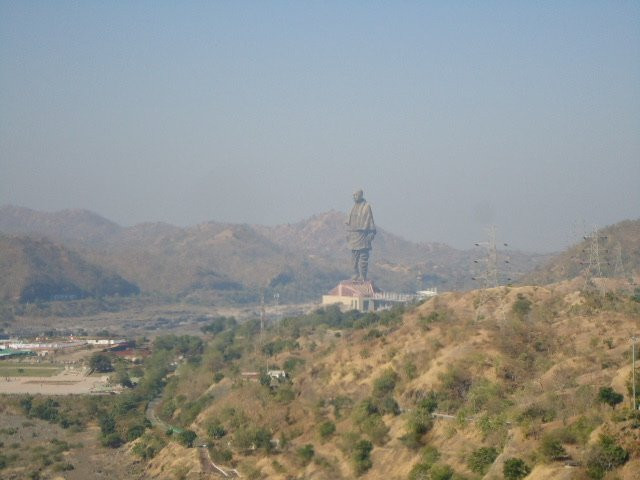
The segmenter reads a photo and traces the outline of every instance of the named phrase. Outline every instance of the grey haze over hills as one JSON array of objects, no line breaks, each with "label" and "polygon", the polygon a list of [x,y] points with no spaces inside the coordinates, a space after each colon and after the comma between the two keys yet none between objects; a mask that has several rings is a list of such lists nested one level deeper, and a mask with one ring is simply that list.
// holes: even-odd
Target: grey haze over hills
[{"label": "grey haze over hills", "polygon": [[[255,301],[261,288],[281,294],[282,301],[298,301],[316,298],[350,274],[344,227],[345,214],[335,211],[318,214],[300,222],[272,227],[218,222],[208,222],[184,228],[162,223],[144,223],[125,228],[88,210],[65,210],[57,212],[43,212],[15,206],[5,206],[0,209],[0,234],[43,236],[76,252],[86,261],[116,273],[145,292],[163,294],[171,297],[210,301],[223,298],[232,302]],[[471,278],[482,271],[483,250],[458,250],[440,243],[413,243],[380,228],[375,240],[371,277],[383,290],[411,292],[422,286],[434,286],[444,290],[468,289],[479,285]],[[538,265],[549,256],[518,252],[500,252],[505,259],[508,254],[510,270],[503,274],[515,279]]]},{"label": "grey haze over hills", "polygon": [[32,302],[42,300],[72,300],[90,297],[112,296],[117,295],[126,296],[138,294],[140,288],[116,274],[85,260],[77,253],[42,237],[0,235],[0,301],[19,302]]}]

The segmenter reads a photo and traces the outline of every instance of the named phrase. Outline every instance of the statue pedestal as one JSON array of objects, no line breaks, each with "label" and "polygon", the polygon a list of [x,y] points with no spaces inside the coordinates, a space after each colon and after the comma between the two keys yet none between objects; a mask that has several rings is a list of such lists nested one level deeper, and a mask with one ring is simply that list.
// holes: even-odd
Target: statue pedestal
[{"label": "statue pedestal", "polygon": [[380,288],[377,288],[372,280],[343,280],[332,291],[337,290],[337,294],[341,296],[352,296],[369,297],[376,293],[381,292]]},{"label": "statue pedestal", "polygon": [[374,285],[373,281],[369,280],[364,281],[350,280],[343,280],[327,294],[323,296],[323,305],[327,305],[338,304],[343,309],[347,310],[351,309],[363,311],[373,311],[375,308],[375,303],[373,297],[375,293],[381,293],[381,290]]}]

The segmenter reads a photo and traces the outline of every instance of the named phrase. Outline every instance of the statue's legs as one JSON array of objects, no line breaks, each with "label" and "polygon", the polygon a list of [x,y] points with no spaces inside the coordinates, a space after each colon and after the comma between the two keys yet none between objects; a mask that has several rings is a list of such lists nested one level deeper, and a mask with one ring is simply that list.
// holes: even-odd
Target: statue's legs
[{"label": "statue's legs", "polygon": [[360,255],[359,256],[359,276],[362,281],[366,281],[367,277],[368,268],[368,264],[370,251],[369,249],[364,249],[359,251]]},{"label": "statue's legs", "polygon": [[353,273],[352,280],[356,281],[361,279],[360,278],[360,274],[359,265],[360,260],[361,250],[352,250],[352,261]]}]

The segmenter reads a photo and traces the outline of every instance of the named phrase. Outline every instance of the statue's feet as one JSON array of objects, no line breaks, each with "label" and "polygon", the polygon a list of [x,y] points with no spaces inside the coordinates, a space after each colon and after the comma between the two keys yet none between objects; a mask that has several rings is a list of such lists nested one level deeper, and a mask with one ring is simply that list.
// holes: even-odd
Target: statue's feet
[{"label": "statue's feet", "polygon": [[359,275],[355,275],[351,277],[351,281],[355,282],[359,282],[363,280],[362,279]]}]

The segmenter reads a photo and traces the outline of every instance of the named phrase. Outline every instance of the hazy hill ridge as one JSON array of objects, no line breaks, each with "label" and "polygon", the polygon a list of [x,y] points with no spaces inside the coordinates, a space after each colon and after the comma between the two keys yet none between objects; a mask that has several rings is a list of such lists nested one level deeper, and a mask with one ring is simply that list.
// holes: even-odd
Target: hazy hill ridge
[{"label": "hazy hill ridge", "polygon": [[[598,231],[597,249],[601,275],[605,277],[618,277],[626,279],[632,278],[640,273],[640,219],[626,220],[603,228]],[[583,275],[590,265],[590,257],[593,273],[595,272],[596,256],[591,251],[596,247],[593,243],[591,235],[586,235],[582,241],[543,263],[522,278],[522,282],[529,284],[546,284],[572,278]]]},{"label": "hazy hill ridge", "polygon": [[39,300],[73,299],[94,296],[129,295],[139,293],[139,288],[134,284],[113,273],[108,272],[103,269],[84,260],[77,254],[44,238],[9,236],[0,235],[0,270],[3,274],[0,278],[0,299],[12,301],[29,302]]},{"label": "hazy hill ridge", "polygon": [[[122,227],[94,213],[83,210],[67,210],[49,213],[12,206],[0,207],[0,233],[23,235],[42,235],[77,251],[90,262],[106,267],[140,286],[143,291],[182,296],[227,296],[239,301],[257,298],[258,289],[266,286],[279,291],[285,301],[294,301],[316,297],[350,275],[349,254],[346,244],[344,226],[345,214],[334,211],[319,214],[296,223],[276,226],[245,225],[213,222],[182,228],[163,223],[144,223],[129,227]],[[485,254],[480,250],[458,250],[440,243],[412,243],[379,227],[374,246],[371,276],[382,289],[411,292],[422,286],[438,286],[446,291],[473,287],[474,261]],[[547,256],[510,252],[511,277],[515,278],[530,270]]]}]

